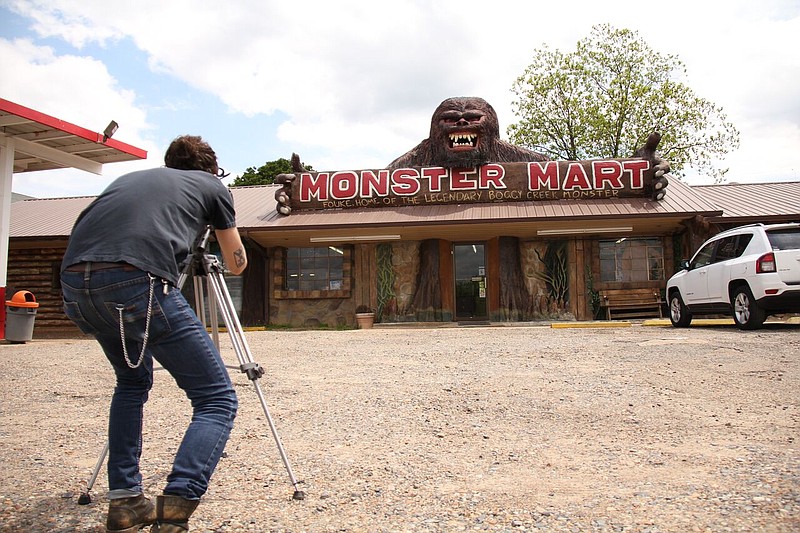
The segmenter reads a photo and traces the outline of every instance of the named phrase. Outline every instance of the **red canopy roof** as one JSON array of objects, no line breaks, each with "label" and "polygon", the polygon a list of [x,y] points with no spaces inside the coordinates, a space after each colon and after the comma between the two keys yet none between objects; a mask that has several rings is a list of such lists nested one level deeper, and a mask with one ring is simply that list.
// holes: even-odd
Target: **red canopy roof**
[{"label": "red canopy roof", "polygon": [[14,172],[22,172],[74,167],[99,174],[104,163],[146,159],[147,151],[110,138],[104,139],[103,135],[12,102],[0,98],[0,142],[5,137],[14,138]]}]

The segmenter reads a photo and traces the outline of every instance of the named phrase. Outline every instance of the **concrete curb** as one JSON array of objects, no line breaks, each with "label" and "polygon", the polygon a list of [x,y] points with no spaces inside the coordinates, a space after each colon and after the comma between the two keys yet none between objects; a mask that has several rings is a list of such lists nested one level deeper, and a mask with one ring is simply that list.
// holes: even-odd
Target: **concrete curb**
[{"label": "concrete curb", "polygon": [[563,329],[573,328],[577,329],[582,328],[603,328],[626,327],[631,327],[633,323],[626,321],[594,321],[590,322],[568,322],[552,323],[550,328]]}]

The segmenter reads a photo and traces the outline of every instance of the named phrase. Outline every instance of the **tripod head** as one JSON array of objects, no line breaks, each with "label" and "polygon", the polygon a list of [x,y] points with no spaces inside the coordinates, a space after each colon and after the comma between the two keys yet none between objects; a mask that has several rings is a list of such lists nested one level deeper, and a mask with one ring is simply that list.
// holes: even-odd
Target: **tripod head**
[{"label": "tripod head", "polygon": [[178,281],[177,288],[181,289],[187,278],[193,274],[202,275],[206,275],[205,262],[209,239],[213,230],[212,226],[207,225],[203,231],[199,234],[194,243],[191,251],[182,264],[181,272]]},{"label": "tripod head", "polygon": [[208,243],[211,233],[214,229],[208,224],[201,234],[199,234],[195,242],[193,249],[192,255],[204,254],[207,249]]}]

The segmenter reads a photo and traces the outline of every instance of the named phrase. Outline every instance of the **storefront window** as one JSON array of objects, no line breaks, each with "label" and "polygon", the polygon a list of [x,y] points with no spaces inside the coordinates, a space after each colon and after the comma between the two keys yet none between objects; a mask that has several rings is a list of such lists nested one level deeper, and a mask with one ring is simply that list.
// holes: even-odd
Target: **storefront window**
[{"label": "storefront window", "polygon": [[341,247],[329,246],[325,247],[299,248],[288,248],[286,253],[285,291],[342,290],[344,282],[344,252]]},{"label": "storefront window", "polygon": [[599,241],[601,281],[606,282],[629,282],[660,281],[664,280],[664,249],[661,239],[655,238],[623,238],[618,240]]}]

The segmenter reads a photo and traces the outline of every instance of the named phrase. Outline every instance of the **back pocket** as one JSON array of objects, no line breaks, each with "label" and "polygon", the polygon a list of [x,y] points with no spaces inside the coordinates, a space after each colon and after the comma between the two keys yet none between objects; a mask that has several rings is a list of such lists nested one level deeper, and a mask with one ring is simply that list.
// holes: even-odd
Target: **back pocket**
[{"label": "back pocket", "polygon": [[63,301],[63,308],[65,313],[70,320],[77,325],[82,332],[93,336],[98,334],[98,330],[87,321],[83,315],[77,302]]},{"label": "back pocket", "polygon": [[148,291],[121,304],[113,302],[106,302],[107,309],[119,327],[120,320],[120,310],[126,339],[142,343],[147,325],[148,304],[151,304],[151,315],[150,320],[148,342],[154,342],[171,331],[169,323],[155,294],[150,303],[150,295]]}]

